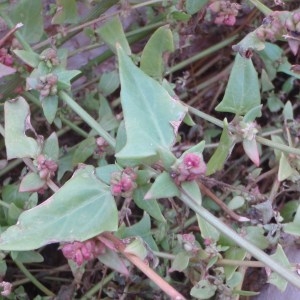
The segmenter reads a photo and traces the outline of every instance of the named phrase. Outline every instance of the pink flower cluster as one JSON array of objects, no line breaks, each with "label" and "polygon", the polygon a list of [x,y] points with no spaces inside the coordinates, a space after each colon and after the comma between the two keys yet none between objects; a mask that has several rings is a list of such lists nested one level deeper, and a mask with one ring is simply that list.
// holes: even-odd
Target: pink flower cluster
[{"label": "pink flower cluster", "polygon": [[13,64],[13,57],[9,54],[7,49],[5,48],[0,48],[0,63],[1,63],[9,67],[11,67]]},{"label": "pink flower cluster", "polygon": [[71,243],[66,244],[62,246],[61,251],[62,249],[63,254],[67,259],[72,260],[79,266],[80,266],[86,261],[92,260],[93,259],[105,253],[105,245],[98,239],[97,238],[93,238],[83,242],[78,242],[78,241]]},{"label": "pink flower cluster", "polygon": [[42,98],[46,97],[50,95],[56,95],[57,93],[57,87],[58,77],[54,74],[51,73],[44,76],[40,76],[38,80],[40,80],[39,81],[36,86],[36,90],[40,91],[40,95]]},{"label": "pink flower cluster", "polygon": [[300,44],[299,40],[300,30],[300,12],[298,11],[293,12],[285,11],[275,11],[270,14],[264,19],[262,24],[255,32],[257,37],[262,41],[269,40],[273,42],[279,39],[285,38],[287,41],[293,54],[297,55]]},{"label": "pink flower cluster", "polygon": [[176,184],[178,184],[178,185],[182,182],[195,180],[201,176],[199,175],[205,174],[206,170],[206,165],[203,159],[202,155],[197,154],[193,153],[187,153],[183,158],[183,160],[173,168],[173,172],[171,174]]},{"label": "pink flower cluster", "polygon": [[44,154],[40,154],[37,158],[36,163],[37,161],[37,170],[38,168],[40,178],[46,180],[52,178],[55,174],[56,171],[58,167],[56,162],[50,159],[47,159]]},{"label": "pink flower cluster", "polygon": [[9,296],[11,294],[12,284],[10,282],[2,281],[1,283],[0,281],[0,286],[3,290],[1,291],[1,295],[7,297],[5,296]]},{"label": "pink flower cluster", "polygon": [[125,198],[131,197],[134,190],[136,189],[137,185],[135,181],[136,181],[137,175],[135,171],[131,168],[127,168],[122,171],[113,173],[111,177],[111,191],[113,196],[121,196]]},{"label": "pink flower cluster", "polygon": [[236,16],[238,15],[238,11],[241,9],[241,5],[236,3],[232,3],[229,1],[221,1],[217,0],[212,3],[208,6],[208,8],[215,16],[214,23],[219,25],[223,25],[232,26],[236,23]]},{"label": "pink flower cluster", "polygon": [[264,19],[262,25],[255,31],[256,35],[260,40],[264,41],[266,40],[275,41],[280,38],[282,38],[282,35],[286,32],[282,18],[287,19],[289,14],[291,13],[288,12],[278,11],[274,11]]},{"label": "pink flower cluster", "polygon": [[100,156],[102,156],[106,151],[109,145],[107,141],[102,137],[98,137],[96,140],[96,148],[95,153]]},{"label": "pink flower cluster", "polygon": [[55,49],[49,48],[48,48],[41,53],[40,58],[41,60],[46,62],[46,63],[49,67],[54,66],[55,66],[59,65],[60,61],[57,55],[57,51]]}]

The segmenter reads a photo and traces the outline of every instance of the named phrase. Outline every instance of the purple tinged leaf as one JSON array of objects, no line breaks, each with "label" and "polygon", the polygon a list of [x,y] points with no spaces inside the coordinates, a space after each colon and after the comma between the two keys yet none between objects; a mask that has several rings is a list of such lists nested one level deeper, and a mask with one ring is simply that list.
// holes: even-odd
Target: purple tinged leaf
[{"label": "purple tinged leaf", "polygon": [[260,162],[258,147],[257,143],[255,139],[255,138],[251,140],[245,139],[243,141],[243,147],[246,154],[257,167],[259,166]]}]

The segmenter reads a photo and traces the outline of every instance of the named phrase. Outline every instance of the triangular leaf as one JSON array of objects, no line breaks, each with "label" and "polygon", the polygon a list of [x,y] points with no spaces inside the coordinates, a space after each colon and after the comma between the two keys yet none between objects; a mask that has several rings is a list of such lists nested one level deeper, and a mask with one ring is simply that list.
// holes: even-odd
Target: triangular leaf
[{"label": "triangular leaf", "polygon": [[279,162],[278,179],[280,181],[282,181],[290,177],[295,171],[291,166],[285,154],[283,153],[281,153],[280,161]]},{"label": "triangular leaf", "polygon": [[157,79],[162,79],[163,75],[165,62],[164,61],[164,56],[166,52],[173,52],[174,50],[173,36],[171,31],[168,26],[164,26],[157,29],[150,38],[144,48],[141,58],[140,66],[143,71],[150,76]]},{"label": "triangular leaf", "polygon": [[30,172],[22,179],[19,190],[21,191],[19,192],[29,192],[38,191],[45,186],[46,182],[45,180],[41,179],[39,175],[35,173]]},{"label": "triangular leaf", "polygon": [[5,232],[0,235],[0,250],[32,250],[47,244],[58,242],[63,242],[83,241],[93,237],[105,231],[114,231],[117,229],[118,219],[117,209],[113,198],[108,187],[102,184],[94,175],[94,169],[90,167],[78,170],[72,178],[64,184],[65,185],[46,201],[30,210],[23,212],[20,216],[17,224],[8,228]]},{"label": "triangular leaf", "polygon": [[75,0],[57,0],[57,9],[55,14],[52,20],[52,24],[54,24],[77,23],[78,19],[77,9],[77,5]]},{"label": "triangular leaf", "polygon": [[184,106],[170,96],[166,90],[156,81],[137,68],[131,60],[119,46],[118,53],[120,71],[121,89],[121,101],[123,109],[127,139],[125,147],[115,155],[119,159],[134,159],[139,162],[146,158],[157,156],[157,149],[160,147],[170,148],[174,143],[178,128],[187,110]]},{"label": "triangular leaf", "polygon": [[259,83],[257,73],[254,67],[251,59],[246,59],[237,53],[234,63],[226,89],[225,94],[221,102],[216,108],[217,111],[226,112],[230,112],[234,113],[238,115],[242,115],[246,114],[249,110],[257,106],[259,106],[261,101]]},{"label": "triangular leaf", "polygon": [[13,51],[14,53],[28,65],[34,68],[36,68],[40,62],[40,56],[32,51],[20,50],[17,49]]},{"label": "triangular leaf", "polygon": [[42,10],[43,12],[42,1],[22,0],[23,1],[18,1],[16,6],[11,6],[12,8],[10,18],[11,16],[12,21],[16,24],[21,21],[23,24],[22,28],[19,30],[25,40],[29,43],[35,43],[39,41],[42,36],[44,31],[43,17]]},{"label": "triangular leaf", "polygon": [[23,97],[18,97],[17,99],[5,102],[4,108],[5,112],[5,142],[7,154],[7,159],[18,158],[22,158],[27,157],[36,158],[39,153],[40,148],[36,140],[31,137],[26,136],[25,131],[31,128],[29,106]]},{"label": "triangular leaf", "polygon": [[133,194],[133,199],[136,205],[140,208],[147,212],[147,213],[158,221],[161,222],[166,222],[165,218],[164,217],[161,212],[161,210],[156,200],[154,199],[145,200],[144,198],[147,190],[149,189],[149,185],[145,185],[136,189]]},{"label": "triangular leaf", "polygon": [[[268,279],[268,282],[274,285],[282,292],[284,292],[287,286],[288,282],[280,276],[280,274],[274,272],[273,271]],[[281,245],[279,243],[277,246],[276,252],[272,255],[271,256],[273,259],[285,267],[290,268],[290,264],[288,259]]]},{"label": "triangular leaf", "polygon": [[49,95],[41,100],[42,104],[43,111],[46,118],[49,124],[53,124],[52,123],[55,118],[58,106],[58,96],[56,95]]},{"label": "triangular leaf", "polygon": [[116,44],[119,44],[124,50],[127,55],[131,55],[131,50],[128,42],[124,33],[122,25],[120,20],[118,16],[115,16],[108,21],[96,31],[100,36],[109,46],[116,54]]},{"label": "triangular leaf", "polygon": [[155,181],[151,186],[151,187],[145,196],[145,199],[156,199],[170,197],[179,196],[179,192],[178,188],[174,182],[171,177],[167,172],[163,172],[157,177]]},{"label": "triangular leaf", "polygon": [[228,129],[228,125],[225,121],[223,130],[218,147],[211,158],[207,164],[207,168],[206,175],[208,176],[216,172],[217,171],[222,170],[223,167],[235,144],[235,142],[234,138],[230,133]]}]

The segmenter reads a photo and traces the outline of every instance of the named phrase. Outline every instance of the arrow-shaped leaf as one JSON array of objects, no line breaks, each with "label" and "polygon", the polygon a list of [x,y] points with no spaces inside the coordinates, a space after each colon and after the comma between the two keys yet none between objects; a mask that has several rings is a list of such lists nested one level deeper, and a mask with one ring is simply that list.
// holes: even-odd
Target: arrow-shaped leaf
[{"label": "arrow-shaped leaf", "polygon": [[113,198],[108,187],[99,181],[94,174],[94,169],[91,167],[87,167],[76,172],[74,176],[60,189],[51,197],[41,204],[21,214],[16,225],[9,227],[5,232],[0,235],[0,250],[14,250],[19,251],[35,249],[47,244],[64,241],[69,242],[76,241],[83,241],[93,237],[105,231],[113,231],[117,229],[118,219],[117,209]]},{"label": "arrow-shaped leaf", "polygon": [[125,147],[115,155],[119,159],[130,159],[139,162],[143,159],[156,156],[158,148],[162,147],[169,149],[174,143],[178,127],[184,117],[187,110],[184,106],[170,96],[166,90],[156,81],[147,75],[136,66],[120,47],[118,47],[118,53],[121,87],[121,101],[123,109],[127,139]]}]

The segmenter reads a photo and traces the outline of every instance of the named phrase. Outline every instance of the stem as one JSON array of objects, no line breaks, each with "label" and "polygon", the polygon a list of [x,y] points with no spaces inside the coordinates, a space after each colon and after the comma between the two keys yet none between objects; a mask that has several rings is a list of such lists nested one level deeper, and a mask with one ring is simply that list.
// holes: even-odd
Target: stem
[{"label": "stem", "polygon": [[300,149],[295,148],[282,144],[274,142],[270,140],[264,138],[260,136],[256,136],[256,141],[263,145],[271,147],[282,151],[285,152],[293,154],[300,155]]},{"label": "stem", "polygon": [[209,122],[214,124],[219,127],[223,128],[224,126],[224,122],[203,112],[190,106],[188,106],[188,108],[189,112]]},{"label": "stem", "polygon": [[55,296],[55,294],[42,284],[32,275],[24,265],[24,264],[16,260],[14,262],[27,278],[40,290],[48,296],[53,297]]},{"label": "stem", "polygon": [[[31,52],[33,52],[33,51],[30,46],[27,42],[23,37],[21,33],[17,31],[14,33],[16,37],[20,43],[23,47],[24,50]],[[13,23],[9,17],[7,13],[7,11],[2,11],[1,13],[0,11],[0,16],[4,19],[9,28],[11,28],[11,29],[18,25],[13,24]]]},{"label": "stem", "polygon": [[80,300],[85,300],[92,299],[92,296],[98,292],[100,290],[113,279],[114,275],[114,272],[112,272],[103,279],[97,284],[92,287],[86,294],[82,296]]},{"label": "stem", "polygon": [[264,4],[257,0],[249,0],[255,7],[265,15],[267,16],[268,15],[272,13],[273,11],[266,6]]},{"label": "stem", "polygon": [[235,212],[228,208],[226,204],[220,199],[208,188],[202,183],[198,183],[199,186],[201,191],[202,192],[207,196],[213,200],[219,207],[223,209],[225,213],[226,213],[233,219],[239,222],[247,222],[251,220],[247,218],[239,215],[235,213]]},{"label": "stem", "polygon": [[197,200],[192,198],[188,195],[181,189],[181,200],[188,206],[196,213],[223,234],[233,241],[242,248],[251,254],[255,258],[263,263],[275,272],[292,284],[298,288],[300,288],[300,282],[299,277],[294,274],[290,271],[275,261],[268,255],[264,252],[240,236],[234,231],[208,211],[202,207],[197,204]]},{"label": "stem", "polygon": [[96,121],[80,106],[65,92],[60,90],[59,94],[60,98],[73,109],[73,111],[77,113],[83,120],[101,136],[106,140],[111,147],[115,148],[116,143],[115,139],[104,130],[100,124]]},{"label": "stem", "polygon": [[[270,140],[266,139],[261,136],[256,136],[255,138],[257,142],[263,145],[289,153],[293,154],[300,155],[300,149],[295,148],[282,144],[274,142]],[[224,123],[222,121],[207,114],[192,107],[185,104],[188,108],[189,112],[209,122],[214,124],[219,127],[223,128],[224,127]],[[228,127],[231,132],[235,133],[236,131],[234,127],[229,125],[229,127]]]},{"label": "stem", "polygon": [[184,61],[170,68],[166,73],[166,74],[170,74],[175,72],[191,64],[196,61],[201,59],[206,56],[210,55],[215,52],[223,48],[233,42],[238,36],[239,35],[235,35],[211,47]]},{"label": "stem", "polygon": [[10,204],[9,204],[1,199],[0,200],[0,206],[4,207],[8,209],[10,208]]},{"label": "stem", "polygon": [[168,283],[156,273],[143,261],[138,257],[132,254],[125,251],[125,245],[117,238],[113,235],[109,233],[103,233],[102,236],[112,242],[117,250],[141,271],[163,291],[172,299],[181,300],[185,300],[185,298]]}]

